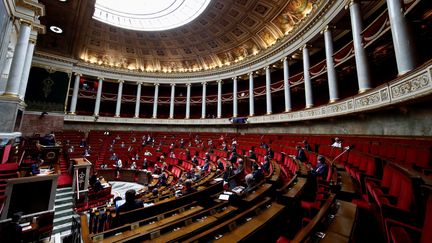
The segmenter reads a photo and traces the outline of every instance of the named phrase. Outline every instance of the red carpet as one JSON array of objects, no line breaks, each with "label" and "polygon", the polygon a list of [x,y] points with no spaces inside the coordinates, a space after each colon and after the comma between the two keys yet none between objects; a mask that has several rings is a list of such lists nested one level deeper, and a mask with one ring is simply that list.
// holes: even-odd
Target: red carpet
[{"label": "red carpet", "polygon": [[72,182],[72,177],[70,175],[66,174],[63,174],[58,177],[58,184],[57,186],[58,188],[69,187],[71,186],[73,181]]}]

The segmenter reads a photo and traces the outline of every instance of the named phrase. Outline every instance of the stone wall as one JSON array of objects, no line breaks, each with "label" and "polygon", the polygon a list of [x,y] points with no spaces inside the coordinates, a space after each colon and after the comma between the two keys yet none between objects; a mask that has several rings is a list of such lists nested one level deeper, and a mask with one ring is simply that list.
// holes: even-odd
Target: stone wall
[{"label": "stone wall", "polygon": [[328,119],[311,120],[304,122],[295,122],[280,124],[249,125],[211,126],[171,126],[139,125],[133,126],[121,124],[106,124],[94,122],[90,123],[75,123],[65,122],[64,128],[68,130],[81,130],[85,131],[94,130],[126,130],[145,131],[154,132],[152,131],[193,132],[246,133],[278,133],[301,134],[325,134],[387,136],[423,136],[427,137],[432,136],[432,110],[428,101],[415,104],[371,112],[355,114],[341,117],[335,117]]},{"label": "stone wall", "polygon": [[25,111],[23,117],[21,127],[21,131],[24,136],[30,136],[36,133],[44,135],[53,131],[59,131],[63,130],[64,124],[64,114],[54,113],[50,113],[42,115],[42,112]]}]

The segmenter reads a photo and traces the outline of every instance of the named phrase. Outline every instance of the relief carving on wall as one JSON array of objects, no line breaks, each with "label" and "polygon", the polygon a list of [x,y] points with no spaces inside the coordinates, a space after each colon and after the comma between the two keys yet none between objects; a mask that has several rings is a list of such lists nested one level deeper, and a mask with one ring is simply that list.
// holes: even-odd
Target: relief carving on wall
[{"label": "relief carving on wall", "polygon": [[393,98],[399,98],[405,96],[423,89],[426,87],[431,85],[429,75],[426,73],[424,73],[420,75],[404,81],[398,84],[391,87],[391,94]]}]

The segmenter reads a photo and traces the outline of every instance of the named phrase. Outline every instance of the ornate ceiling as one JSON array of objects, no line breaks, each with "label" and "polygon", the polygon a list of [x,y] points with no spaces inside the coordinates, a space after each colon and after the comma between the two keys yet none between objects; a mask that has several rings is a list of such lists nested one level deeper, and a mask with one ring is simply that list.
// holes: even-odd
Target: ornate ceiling
[{"label": "ornate ceiling", "polygon": [[314,10],[313,5],[319,0],[213,0],[202,15],[189,24],[168,31],[150,32],[135,31],[117,28],[92,19],[95,0],[68,0],[64,2],[56,0],[40,0],[46,7],[46,16],[41,18],[41,22],[48,27],[54,25],[63,29],[63,34],[57,34],[50,32],[38,38],[37,50],[48,53],[114,68],[128,69],[143,72],[191,72],[221,67],[246,60],[252,56],[257,55],[274,44],[277,40],[289,35],[291,30],[304,19],[313,14]]}]

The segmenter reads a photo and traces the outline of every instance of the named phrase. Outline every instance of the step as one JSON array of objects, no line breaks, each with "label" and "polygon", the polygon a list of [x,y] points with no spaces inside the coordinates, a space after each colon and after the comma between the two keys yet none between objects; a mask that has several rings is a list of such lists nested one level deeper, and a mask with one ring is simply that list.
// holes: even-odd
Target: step
[{"label": "step", "polygon": [[56,210],[54,216],[55,218],[60,217],[58,218],[63,217],[69,215],[73,215],[73,213],[74,213],[72,208],[66,208],[68,209]]},{"label": "step", "polygon": [[57,193],[56,196],[56,200],[62,198],[71,197],[73,196],[73,192],[71,191],[67,192]]},{"label": "step", "polygon": [[62,198],[57,198],[55,199],[55,203],[56,205],[65,203],[70,202],[74,201],[73,200],[73,197],[66,197]]},{"label": "step", "polygon": [[58,218],[56,217],[54,218],[53,223],[54,226],[63,224],[67,223],[72,222],[72,219],[73,215],[69,215],[65,216],[59,217]]},{"label": "step", "polygon": [[72,226],[72,222],[65,224],[57,225],[53,227],[52,235],[66,231],[70,231]]},{"label": "step", "polygon": [[67,187],[63,188],[59,188],[55,191],[58,193],[60,193],[68,191],[72,191],[72,187]]},{"label": "step", "polygon": [[71,202],[69,202],[61,204],[55,204],[54,207],[55,210],[65,210],[69,208],[72,208],[73,206],[72,200]]}]

